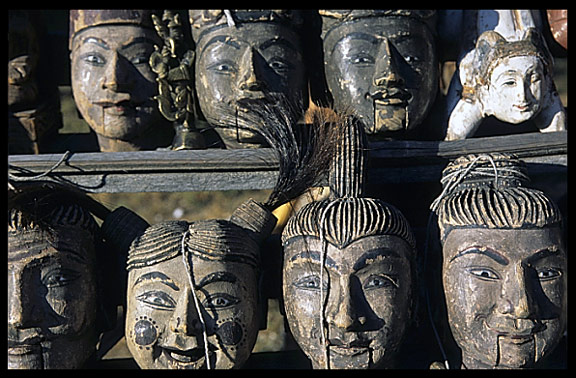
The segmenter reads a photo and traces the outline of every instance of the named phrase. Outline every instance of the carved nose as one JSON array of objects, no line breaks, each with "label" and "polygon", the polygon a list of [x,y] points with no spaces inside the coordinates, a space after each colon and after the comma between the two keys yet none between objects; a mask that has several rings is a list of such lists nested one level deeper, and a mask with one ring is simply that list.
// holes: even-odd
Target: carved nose
[{"label": "carved nose", "polygon": [[202,331],[202,325],[198,317],[197,310],[191,297],[192,294],[190,289],[185,289],[185,291],[178,301],[175,309],[169,323],[170,330],[175,333],[181,333],[185,335],[196,335]]},{"label": "carved nose", "polygon": [[9,279],[8,292],[8,325],[15,328],[23,328],[40,326],[41,319],[37,313],[34,295],[36,290],[31,290],[25,286],[25,281],[20,273],[14,272],[9,272],[8,279]]},{"label": "carved nose", "polygon": [[518,263],[509,274],[505,277],[498,305],[498,309],[500,313],[510,315],[518,319],[527,318],[532,315],[532,306],[529,293],[529,289],[527,286],[525,269]]},{"label": "carved nose", "polygon": [[400,75],[398,65],[394,56],[396,53],[388,39],[384,38],[380,46],[380,50],[378,55],[380,59],[377,60],[373,82],[374,86],[383,86],[387,87],[394,86],[404,86],[404,78]]},{"label": "carved nose", "polygon": [[112,59],[108,63],[102,79],[102,88],[110,90],[116,92],[129,89],[129,83],[127,70],[129,69],[123,61],[124,60],[118,53],[114,53]]},{"label": "carved nose", "polygon": [[258,53],[252,48],[247,49],[242,58],[242,67],[240,85],[240,90],[253,91],[260,91],[264,90],[266,86],[264,81],[260,80],[260,75],[259,60],[263,58],[258,57]]}]

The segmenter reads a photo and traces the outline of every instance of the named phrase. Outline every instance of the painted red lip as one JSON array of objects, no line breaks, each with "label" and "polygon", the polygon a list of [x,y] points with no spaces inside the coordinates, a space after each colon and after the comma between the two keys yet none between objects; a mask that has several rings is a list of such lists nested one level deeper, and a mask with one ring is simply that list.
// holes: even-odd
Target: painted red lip
[{"label": "painted red lip", "polygon": [[514,107],[521,111],[526,111],[530,109],[531,108],[531,104],[516,104],[512,106]]}]

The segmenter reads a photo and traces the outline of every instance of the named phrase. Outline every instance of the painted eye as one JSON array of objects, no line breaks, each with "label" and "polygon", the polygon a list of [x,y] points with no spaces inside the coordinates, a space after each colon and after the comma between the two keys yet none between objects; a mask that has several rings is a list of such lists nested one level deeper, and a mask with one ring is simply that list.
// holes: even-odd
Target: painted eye
[{"label": "painted eye", "polygon": [[551,268],[544,268],[546,269],[538,270],[538,278],[543,281],[550,280],[561,276],[561,272],[559,269]]},{"label": "painted eye", "polygon": [[236,70],[234,64],[229,62],[219,62],[208,67],[208,69],[220,74],[232,74],[236,72]]},{"label": "painted eye", "polygon": [[364,289],[373,289],[386,288],[397,287],[397,284],[390,278],[383,275],[370,275],[365,281],[363,285]]},{"label": "painted eye", "polygon": [[176,302],[171,296],[166,293],[161,291],[154,290],[143,293],[135,298],[140,301],[147,305],[158,309],[165,310],[170,310],[176,308]]},{"label": "painted eye", "polygon": [[[294,286],[300,289],[309,290],[314,290],[312,291],[320,290],[320,280],[318,276],[314,275],[310,275],[302,278],[294,282]],[[324,289],[326,288],[325,286]]]},{"label": "painted eye", "polygon": [[275,59],[271,61],[270,60],[269,65],[274,71],[279,72],[288,72],[291,67],[292,66],[280,60],[276,59]]},{"label": "painted eye", "polygon": [[42,281],[44,285],[48,288],[60,287],[65,286],[69,284],[81,276],[79,274],[71,271],[54,271],[45,276]]},{"label": "painted eye", "polygon": [[420,58],[416,56],[409,55],[404,57],[405,61],[409,63],[413,63],[420,62],[421,59]]},{"label": "painted eye", "polygon": [[350,59],[351,63],[357,65],[361,65],[374,64],[374,59],[372,56],[364,54],[359,54],[352,56]]},{"label": "painted eye", "polygon": [[495,280],[500,278],[493,270],[486,268],[473,268],[469,270],[470,274],[471,274],[481,279],[490,280]]},{"label": "painted eye", "polygon": [[87,63],[91,65],[99,66],[103,66],[106,62],[106,61],[101,55],[93,53],[87,53],[81,57],[82,60]]},{"label": "painted eye", "polygon": [[531,83],[535,83],[541,80],[541,75],[537,74],[532,74],[530,78],[531,82]]},{"label": "painted eye", "polygon": [[512,87],[516,85],[516,81],[514,80],[507,80],[503,82],[502,86],[508,87]]},{"label": "painted eye", "polygon": [[149,59],[146,55],[142,55],[135,57],[132,60],[131,58],[131,63],[135,65],[138,65],[147,63]]},{"label": "painted eye", "polygon": [[203,306],[207,308],[222,309],[231,306],[235,305],[240,302],[238,298],[225,293],[216,293],[218,294],[211,295],[203,302]]}]

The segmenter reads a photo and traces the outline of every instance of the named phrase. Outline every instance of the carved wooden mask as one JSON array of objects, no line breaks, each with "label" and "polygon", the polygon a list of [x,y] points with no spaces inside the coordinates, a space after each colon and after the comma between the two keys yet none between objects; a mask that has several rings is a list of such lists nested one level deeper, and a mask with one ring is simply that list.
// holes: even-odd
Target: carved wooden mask
[{"label": "carved wooden mask", "polygon": [[[525,170],[517,159],[494,154],[489,157],[471,155],[460,158],[446,168],[445,175],[470,169],[470,174],[439,202],[438,213],[443,246],[443,281],[449,324],[455,340],[462,352],[462,364],[467,368],[535,368],[557,345],[565,330],[567,318],[566,251],[562,238],[560,213],[556,205],[542,192],[522,186],[526,181]],[[498,185],[489,177],[477,175],[495,170],[499,172]]]},{"label": "carved wooden mask", "polygon": [[95,352],[100,330],[97,317],[103,315],[99,310],[102,299],[100,285],[101,279],[96,258],[97,225],[90,214],[77,205],[54,206],[53,211],[41,214],[19,208],[9,209],[8,238],[8,367],[16,369],[68,369],[81,368]]},{"label": "carved wooden mask", "polygon": [[191,10],[190,15],[193,35],[196,45],[195,84],[199,103],[202,113],[210,125],[214,126],[228,148],[267,146],[264,138],[246,128],[237,112],[246,112],[248,103],[263,103],[270,102],[269,95],[285,95],[288,101],[301,108],[305,105],[304,101],[307,97],[307,85],[302,46],[298,28],[302,25],[298,12],[288,11],[267,11],[231,10],[228,16],[221,11]]},{"label": "carved wooden mask", "polygon": [[378,10],[346,11],[330,10],[320,10],[323,21],[322,32],[326,81],[333,98],[336,109],[345,109],[351,106],[363,122],[367,134],[402,135],[408,130],[412,131],[419,126],[427,115],[436,97],[438,90],[438,66],[435,37],[435,25],[428,20],[434,19],[434,12],[401,10],[394,11]]},{"label": "carved wooden mask", "polygon": [[152,149],[171,144],[171,128],[159,112],[154,97],[158,92],[155,73],[150,68],[149,59],[155,45],[160,45],[160,39],[153,28],[150,11],[106,10],[71,10],[71,34],[70,39],[72,88],[76,104],[83,117],[98,136],[102,151],[122,151]]}]

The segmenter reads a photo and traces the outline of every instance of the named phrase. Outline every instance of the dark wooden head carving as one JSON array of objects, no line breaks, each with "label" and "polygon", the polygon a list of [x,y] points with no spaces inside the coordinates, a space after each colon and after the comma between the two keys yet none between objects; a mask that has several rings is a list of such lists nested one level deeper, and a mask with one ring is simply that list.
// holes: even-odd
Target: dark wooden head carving
[{"label": "dark wooden head carving", "polygon": [[242,123],[242,115],[250,104],[263,105],[271,102],[269,95],[284,95],[295,105],[302,109],[307,105],[307,83],[300,30],[304,24],[301,12],[292,10],[190,10],[190,21],[196,46],[195,84],[200,107],[203,115],[210,125],[214,127],[228,148],[258,147],[267,145],[265,138],[247,130]]},{"label": "dark wooden head carving", "polygon": [[394,355],[400,344],[411,317],[415,251],[415,242],[406,219],[396,208],[380,200],[363,197],[363,186],[365,150],[361,125],[343,116],[334,127],[339,127],[344,135],[337,149],[330,177],[331,198],[306,205],[288,221],[282,235],[284,252],[283,275],[283,298],[286,315],[291,331],[300,347],[312,362],[313,368],[338,368],[359,369],[392,366]]},{"label": "dark wooden head carving", "polygon": [[461,349],[463,366],[467,368],[536,368],[555,347],[564,333],[566,325],[566,252],[562,238],[560,210],[543,192],[526,187],[528,180],[524,163],[515,157],[500,154],[467,155],[457,159],[443,171],[443,184],[446,190],[435,205],[443,248],[443,281],[449,324],[456,342]]},{"label": "dark wooden head carving", "polygon": [[322,20],[322,35],[326,81],[334,101],[335,109],[340,110],[352,107],[364,125],[365,131],[368,135],[392,137],[404,137],[407,132],[413,132],[424,120],[434,102],[438,89],[438,66],[436,46],[435,10],[319,10]]},{"label": "dark wooden head carving", "polygon": [[155,32],[150,10],[71,10],[69,46],[71,53],[71,79],[74,98],[80,113],[97,135],[101,151],[122,151],[149,150],[171,145],[173,133],[172,128],[159,112],[154,96],[158,94],[156,75],[148,64],[155,45],[161,45],[160,37]]}]

